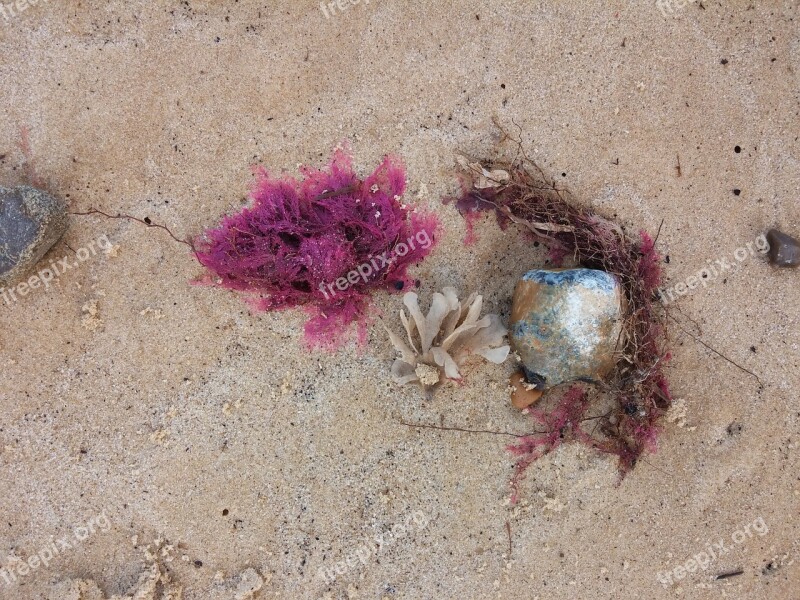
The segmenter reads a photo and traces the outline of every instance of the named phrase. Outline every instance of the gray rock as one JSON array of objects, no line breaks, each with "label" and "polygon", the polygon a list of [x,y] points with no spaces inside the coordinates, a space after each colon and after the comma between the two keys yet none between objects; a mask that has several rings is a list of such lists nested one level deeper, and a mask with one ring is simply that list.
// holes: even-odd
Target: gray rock
[{"label": "gray rock", "polygon": [[67,228],[66,206],[64,202],[40,190],[27,186],[20,186],[12,189],[0,187],[0,286],[11,286],[24,276],[44,255],[63,234]]},{"label": "gray rock", "polygon": [[797,267],[800,263],[800,242],[792,237],[775,229],[771,229],[767,234],[767,239],[770,245],[769,252],[769,258],[771,263],[780,267]]}]

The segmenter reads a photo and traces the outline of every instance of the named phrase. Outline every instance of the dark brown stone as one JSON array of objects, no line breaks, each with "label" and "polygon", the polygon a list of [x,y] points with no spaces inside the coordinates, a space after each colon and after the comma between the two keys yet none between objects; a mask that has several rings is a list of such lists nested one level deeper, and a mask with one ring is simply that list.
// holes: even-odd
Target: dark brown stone
[{"label": "dark brown stone", "polygon": [[775,229],[771,229],[767,234],[767,239],[770,245],[769,254],[770,262],[774,265],[781,267],[797,267],[800,263],[800,242],[794,238]]}]

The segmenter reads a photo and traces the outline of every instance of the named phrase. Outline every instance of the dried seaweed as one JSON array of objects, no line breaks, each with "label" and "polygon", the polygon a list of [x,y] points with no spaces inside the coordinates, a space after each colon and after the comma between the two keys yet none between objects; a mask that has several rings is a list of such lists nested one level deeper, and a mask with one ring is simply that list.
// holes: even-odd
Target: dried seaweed
[{"label": "dried seaweed", "polygon": [[252,205],[235,214],[224,218],[219,226],[208,231],[195,242],[197,259],[213,274],[208,283],[245,293],[252,307],[262,312],[304,306],[311,316],[305,327],[306,340],[313,345],[335,347],[343,342],[349,325],[358,319],[363,342],[370,294],[377,290],[398,291],[413,286],[415,282],[407,273],[408,268],[423,259],[432,249],[438,222],[434,214],[424,213],[400,201],[405,189],[405,171],[397,158],[388,157],[363,181],[355,174],[349,152],[339,149],[325,170],[301,167],[302,181],[289,177],[273,178],[260,169],[251,195]]},{"label": "dried seaweed", "polygon": [[[568,440],[575,440],[617,457],[621,476],[629,473],[644,452],[655,450],[660,420],[672,402],[663,368],[668,360],[666,314],[659,301],[657,290],[662,283],[661,260],[652,237],[643,230],[636,236],[628,235],[620,225],[579,204],[566,189],[561,188],[525,156],[511,160],[463,160],[463,192],[455,205],[466,218],[474,218],[475,213],[492,209],[502,229],[514,223],[530,236],[548,246],[550,259],[557,265],[568,259],[583,267],[602,270],[617,275],[626,298],[624,332],[616,367],[606,381],[594,386],[597,393],[590,395],[587,384],[574,384],[561,394],[555,407],[548,412],[528,409],[535,422],[548,427],[548,434],[531,434],[509,449],[518,456],[513,484],[515,501],[519,483],[531,463]],[[599,405],[604,397],[613,399],[613,410],[597,418],[598,422],[590,433],[580,427],[591,407]]]}]

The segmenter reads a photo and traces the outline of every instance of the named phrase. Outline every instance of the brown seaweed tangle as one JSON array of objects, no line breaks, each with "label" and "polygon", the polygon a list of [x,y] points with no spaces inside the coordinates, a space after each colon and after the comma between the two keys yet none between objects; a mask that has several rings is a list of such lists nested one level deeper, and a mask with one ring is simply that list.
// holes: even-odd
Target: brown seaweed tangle
[{"label": "brown seaweed tangle", "polygon": [[[632,469],[645,451],[655,451],[660,421],[672,402],[664,369],[669,358],[666,310],[660,302],[658,289],[662,283],[661,258],[655,246],[655,241],[645,230],[631,236],[617,223],[583,206],[526,156],[517,141],[517,156],[510,160],[459,159],[462,169],[462,193],[455,206],[469,220],[474,221],[476,214],[489,210],[494,211],[499,225],[504,228],[513,223],[548,248],[551,261],[558,266],[566,258],[583,267],[602,270],[617,276],[622,285],[626,301],[623,328],[615,369],[602,384],[574,384],[561,394],[555,407],[546,412],[540,409],[526,409],[537,424],[546,426],[547,431],[528,435],[509,448],[518,458],[512,483],[514,502],[518,495],[518,486],[528,466],[566,441],[578,441],[618,458],[620,480]],[[589,411],[610,400],[611,408],[601,415],[586,417]],[[591,431],[583,430],[582,423],[596,421]]]}]

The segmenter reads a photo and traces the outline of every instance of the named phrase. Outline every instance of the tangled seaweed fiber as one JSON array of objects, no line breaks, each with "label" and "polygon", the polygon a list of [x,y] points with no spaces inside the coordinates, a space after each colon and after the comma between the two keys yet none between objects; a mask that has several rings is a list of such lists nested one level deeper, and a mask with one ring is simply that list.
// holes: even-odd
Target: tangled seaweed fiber
[{"label": "tangled seaweed fiber", "polygon": [[400,201],[405,189],[405,171],[398,158],[386,157],[376,170],[362,181],[353,170],[352,158],[347,151],[338,148],[326,169],[318,170],[307,166],[301,167],[302,182],[292,177],[273,178],[263,169],[259,170],[251,195],[252,204],[236,214],[225,217],[218,227],[209,230],[195,242],[197,259],[213,274],[212,284],[245,293],[251,306],[256,310],[269,311],[303,306],[311,316],[305,327],[306,341],[312,345],[334,347],[341,344],[351,323],[358,319],[360,339],[364,341],[370,294],[376,290],[399,291],[413,286],[414,282],[406,272],[410,266],[422,260],[432,249],[438,224],[435,215],[422,213]]},{"label": "tangled seaweed fiber", "polygon": [[[513,500],[517,501],[519,484],[531,463],[567,441],[574,440],[617,457],[622,478],[632,469],[645,451],[654,451],[659,430],[658,422],[671,405],[671,397],[664,371],[668,359],[666,317],[657,292],[662,281],[661,258],[650,235],[643,230],[638,236],[630,236],[617,224],[580,205],[563,189],[547,178],[540,168],[526,158],[509,162],[483,161],[464,161],[463,193],[456,203],[458,210],[469,220],[482,211],[493,211],[502,229],[513,223],[535,239],[548,245],[550,260],[558,267],[566,258],[583,267],[602,270],[617,275],[626,298],[624,336],[615,371],[591,393],[589,384],[574,384],[558,397],[556,407],[547,412],[537,409],[527,409],[534,421],[547,430],[526,436],[508,449],[518,457],[512,482]],[[612,408],[604,414],[586,417],[591,408],[599,405],[603,397],[612,401]],[[593,422],[591,432],[583,428],[586,422]]]}]

